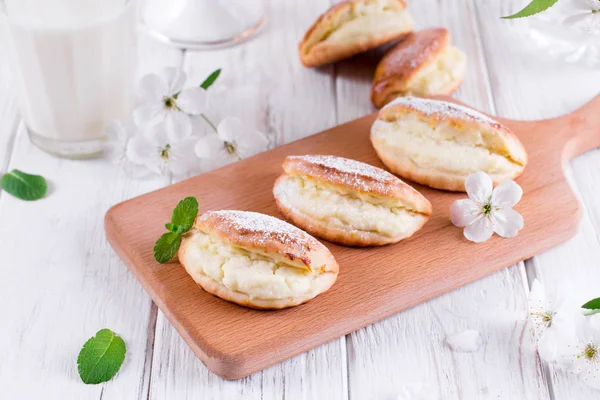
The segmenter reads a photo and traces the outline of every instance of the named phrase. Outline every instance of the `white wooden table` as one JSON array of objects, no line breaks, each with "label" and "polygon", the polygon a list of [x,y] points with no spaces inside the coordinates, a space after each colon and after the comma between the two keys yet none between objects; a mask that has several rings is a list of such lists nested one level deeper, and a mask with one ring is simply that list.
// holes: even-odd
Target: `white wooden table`
[{"label": "white wooden table", "polygon": [[[525,322],[528,287],[534,278],[581,302],[600,295],[600,151],[592,151],[576,159],[567,169],[572,184],[586,208],[579,235],[564,245],[469,285],[239,381],[225,381],[215,376],[196,358],[105,241],[102,215],[115,203],[163,186],[163,179],[132,180],[103,160],[71,161],[54,158],[33,147],[22,128],[3,51],[0,48],[0,172],[17,168],[47,176],[53,189],[45,200],[28,203],[0,192],[0,399],[394,399],[404,385],[422,381],[441,399],[599,399],[600,393],[589,389],[572,376],[548,366],[538,358]],[[318,70],[303,69],[297,58],[297,41],[314,18],[331,4],[331,0],[268,0],[269,26],[260,36],[240,47],[208,52],[182,52],[142,37],[140,74],[180,65],[198,82],[217,67],[223,67],[223,75],[212,89],[220,107],[269,135],[272,144],[279,145],[372,112],[368,94],[377,54],[369,54]],[[566,113],[600,92],[600,72],[554,61],[527,49],[517,31],[499,17],[521,8],[525,0],[412,0],[408,5],[419,27],[442,25],[470,58],[467,79],[455,96],[472,106],[494,114],[517,119],[539,119]],[[124,338],[129,348],[124,366],[112,381],[98,385],[83,385],[76,371],[76,357],[83,343],[98,330],[108,326]],[[446,335],[466,329],[481,331],[484,344],[476,353],[455,353],[445,345]]]}]

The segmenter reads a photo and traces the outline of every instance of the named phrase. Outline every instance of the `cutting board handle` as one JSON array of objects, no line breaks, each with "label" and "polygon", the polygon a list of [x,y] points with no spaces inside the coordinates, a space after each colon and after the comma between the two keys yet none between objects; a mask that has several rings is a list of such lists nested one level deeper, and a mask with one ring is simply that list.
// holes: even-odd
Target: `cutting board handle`
[{"label": "cutting board handle", "polygon": [[600,147],[600,93],[590,101],[578,109],[568,114],[558,118],[562,123],[562,133],[566,143],[563,155],[565,162],[587,151]]}]

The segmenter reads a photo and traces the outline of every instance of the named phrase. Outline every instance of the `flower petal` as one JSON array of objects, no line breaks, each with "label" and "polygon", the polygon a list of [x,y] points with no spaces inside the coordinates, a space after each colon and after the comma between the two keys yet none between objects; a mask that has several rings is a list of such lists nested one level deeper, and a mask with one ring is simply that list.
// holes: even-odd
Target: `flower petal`
[{"label": "flower petal", "polygon": [[244,127],[243,123],[239,118],[233,117],[226,117],[218,124],[217,129],[219,138],[223,141],[233,142],[242,137],[244,131]]},{"label": "flower petal", "polygon": [[522,229],[524,225],[524,221],[522,216],[517,212],[510,208],[504,208],[492,212],[492,216],[493,226],[495,232],[502,237],[508,238],[513,237],[517,235],[518,231]]},{"label": "flower petal", "polygon": [[126,157],[126,147],[122,146],[119,144],[109,142],[104,145],[103,154],[105,159],[112,164],[117,165],[124,161]]},{"label": "flower petal", "polygon": [[145,165],[135,164],[126,160],[122,165],[122,168],[125,174],[130,177],[136,179],[142,179],[148,177],[151,173],[150,169]]},{"label": "flower petal", "polygon": [[114,120],[109,122],[106,124],[105,133],[106,141],[104,145],[104,149],[103,153],[105,158],[112,164],[119,164],[126,158],[126,147],[128,140],[128,136],[124,125],[119,121]]},{"label": "flower petal", "polygon": [[196,166],[198,159],[195,153],[195,146],[198,139],[194,137],[188,137],[178,142],[174,143],[169,151],[168,167],[174,175],[183,175],[189,172],[192,168]]},{"label": "flower petal", "polygon": [[521,187],[515,182],[510,180],[501,183],[495,188],[493,189],[492,196],[492,203],[494,206],[505,207],[512,207],[519,202],[522,197],[523,191]]},{"label": "flower petal", "polygon": [[142,133],[149,142],[156,148],[165,148],[171,141],[168,136],[166,132],[166,127],[165,129],[164,123],[161,123],[143,130]]},{"label": "flower petal", "polygon": [[463,199],[454,201],[451,207],[451,221],[455,226],[460,227],[464,227],[472,223],[481,213],[481,207],[471,199]]},{"label": "flower petal", "polygon": [[268,146],[268,140],[265,135],[258,131],[250,131],[248,135],[244,135],[240,137],[238,137],[235,143],[237,144],[237,151],[240,157],[244,158],[252,156],[266,150]]},{"label": "flower petal", "polygon": [[148,140],[146,136],[142,134],[138,134],[129,141],[126,151],[127,158],[131,162],[140,165],[144,165],[156,173],[161,173],[159,152],[155,144]]},{"label": "flower petal", "polygon": [[470,174],[465,181],[465,188],[467,193],[470,198],[481,205],[488,202],[492,194],[492,180],[485,172],[480,171]]},{"label": "flower petal", "polygon": [[155,104],[143,104],[139,106],[134,110],[133,117],[135,124],[140,127],[144,127],[153,126],[163,122],[166,116],[166,111],[163,105],[159,103]]},{"label": "flower petal", "polygon": [[202,116],[196,115],[189,115],[190,120],[192,128],[192,134],[197,136],[202,137],[209,134],[215,134],[214,129],[211,128]]},{"label": "flower petal", "polygon": [[205,111],[206,111],[207,105],[208,96],[206,91],[200,87],[192,87],[194,88],[189,88],[182,91],[181,92],[176,101],[178,106],[185,112],[191,114],[198,115]]},{"label": "flower petal", "polygon": [[550,306],[549,302],[546,297],[545,286],[538,280],[534,278],[529,295],[529,309],[530,313],[540,313],[545,310],[549,310]]},{"label": "flower petal", "polygon": [[583,13],[572,15],[564,19],[562,23],[567,26],[576,25],[582,22],[593,18],[593,14],[589,11]]},{"label": "flower petal", "polygon": [[167,94],[168,88],[166,83],[159,75],[155,74],[149,74],[142,77],[139,82],[138,95],[141,102],[148,103],[154,103],[159,104],[162,100]]},{"label": "flower petal", "polygon": [[570,6],[569,8],[573,10],[577,10],[590,12],[598,6],[597,0],[571,0],[568,5]]},{"label": "flower petal", "polygon": [[164,128],[168,137],[172,141],[178,141],[183,139],[191,135],[192,129],[191,122],[188,116],[182,112],[174,109],[170,109],[166,114],[166,117],[164,121]]},{"label": "flower petal", "polygon": [[209,134],[200,138],[195,146],[195,151],[196,155],[200,158],[208,159],[213,158],[219,155],[224,149],[224,144],[222,140],[215,134]]},{"label": "flower petal", "polygon": [[187,78],[185,72],[178,68],[174,67],[168,67],[163,70],[163,78],[166,84],[167,92],[163,94],[166,96],[171,97],[175,94],[180,92],[184,85]]},{"label": "flower petal", "polygon": [[600,362],[596,361],[594,362],[589,362],[586,371],[580,375],[580,379],[589,387],[593,389],[600,390]]},{"label": "flower petal", "polygon": [[549,363],[553,362],[557,359],[558,349],[558,343],[557,332],[548,330],[546,330],[539,338],[537,344],[538,348],[538,352],[541,359]]},{"label": "flower petal", "polygon": [[464,229],[464,236],[469,240],[477,243],[486,241],[491,237],[494,231],[492,223],[490,219],[482,215]]}]

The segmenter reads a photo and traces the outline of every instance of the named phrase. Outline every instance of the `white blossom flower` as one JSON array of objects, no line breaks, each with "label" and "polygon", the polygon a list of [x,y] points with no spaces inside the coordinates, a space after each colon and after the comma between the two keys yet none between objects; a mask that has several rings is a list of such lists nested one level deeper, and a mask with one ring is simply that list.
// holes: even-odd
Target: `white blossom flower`
[{"label": "white blossom flower", "polygon": [[144,177],[147,173],[147,169],[131,162],[127,156],[127,147],[130,140],[137,133],[137,129],[134,124],[113,120],[108,123],[105,130],[106,141],[104,145],[104,156],[109,162],[122,168],[126,173],[139,178]]},{"label": "white blossom flower", "polygon": [[590,317],[581,317],[576,326],[576,335],[569,346],[568,350],[561,358],[561,366],[566,369],[578,374],[581,379],[589,386],[595,389],[600,389],[600,315],[595,315]]},{"label": "white blossom flower", "polygon": [[161,75],[153,74],[145,75],[140,81],[139,95],[141,104],[134,110],[134,120],[138,126],[149,128],[162,125],[170,140],[180,140],[192,134],[192,123],[189,115],[200,115],[205,107],[207,100],[206,91],[200,87],[183,88],[187,77],[184,72],[176,68],[166,68]]},{"label": "white blossom flower", "polygon": [[492,181],[486,173],[480,171],[467,176],[465,183],[465,188],[469,198],[455,201],[451,207],[451,221],[455,226],[464,227],[464,237],[474,242],[483,242],[490,238],[494,232],[503,237],[507,238],[516,236],[519,230],[523,228],[524,222],[522,216],[511,208],[519,202],[522,196],[522,188],[512,180],[503,182],[492,190]]},{"label": "white blossom flower", "polygon": [[120,121],[114,120],[108,122],[105,130],[106,142],[104,146],[104,155],[107,160],[113,164],[119,165],[127,161],[126,152],[127,145],[130,139],[135,133],[135,127],[127,125]]},{"label": "white blossom flower", "polygon": [[544,361],[551,362],[556,361],[559,351],[573,334],[574,315],[565,304],[564,300],[558,296],[553,292],[547,293],[544,286],[536,278],[532,285],[529,295],[529,319],[533,325],[533,331],[540,356]]},{"label": "white blossom flower", "polygon": [[136,164],[144,166],[156,174],[180,176],[184,175],[197,165],[197,159],[194,153],[195,146],[198,139],[194,136],[189,136],[180,140],[173,140],[168,136],[164,130],[156,128],[145,132],[141,132],[135,135],[128,143],[126,153],[129,160]]},{"label": "white blossom flower", "polygon": [[600,32],[600,1],[596,0],[572,0],[567,3],[566,1],[563,11],[572,14],[563,20],[564,25],[581,25],[591,33]]},{"label": "white blossom flower", "polygon": [[209,161],[213,167],[216,167],[228,164],[256,154],[265,150],[268,144],[267,138],[259,131],[247,129],[239,118],[229,117],[222,120],[217,127],[213,127],[216,133],[207,135],[199,139],[195,149],[197,157]]}]

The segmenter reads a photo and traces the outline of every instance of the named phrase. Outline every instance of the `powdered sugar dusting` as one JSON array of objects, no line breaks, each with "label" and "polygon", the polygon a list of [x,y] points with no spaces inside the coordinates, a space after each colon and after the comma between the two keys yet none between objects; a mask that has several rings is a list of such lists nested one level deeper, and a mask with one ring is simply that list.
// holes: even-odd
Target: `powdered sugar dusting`
[{"label": "powdered sugar dusting", "polygon": [[465,118],[474,120],[478,122],[490,124],[495,126],[500,125],[498,122],[488,117],[477,111],[460,105],[444,101],[430,99],[426,99],[408,96],[409,97],[401,97],[397,98],[385,106],[383,110],[396,104],[401,104],[422,112],[428,115],[438,115],[442,117]]},{"label": "powdered sugar dusting", "polygon": [[336,181],[340,181],[342,184],[350,186],[366,192],[372,192],[374,188],[380,192],[387,192],[389,184],[398,179],[390,173],[382,169],[358,161],[340,157],[328,155],[306,155],[304,156],[290,156],[289,159],[300,159],[329,169]]},{"label": "powdered sugar dusting", "polygon": [[258,233],[262,235],[256,244],[264,244],[266,239],[275,240],[283,244],[290,245],[300,245],[308,248],[310,244],[314,244],[316,240],[300,229],[286,222],[274,217],[268,215],[255,212],[234,210],[221,210],[219,211],[211,211],[203,214],[201,218],[209,218],[212,216],[216,216],[231,227],[240,234],[251,232]]}]

